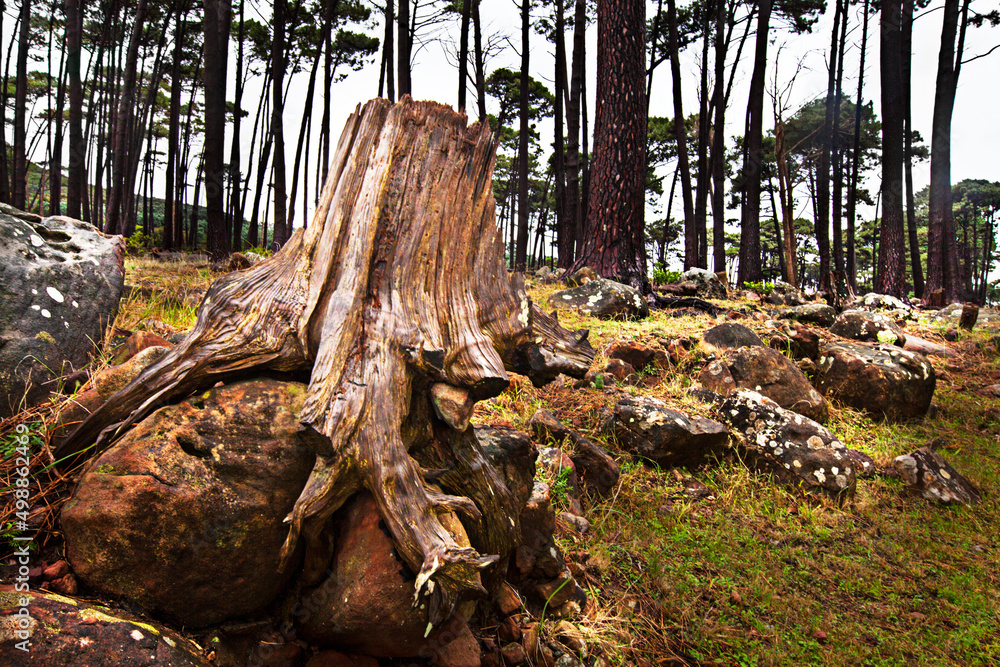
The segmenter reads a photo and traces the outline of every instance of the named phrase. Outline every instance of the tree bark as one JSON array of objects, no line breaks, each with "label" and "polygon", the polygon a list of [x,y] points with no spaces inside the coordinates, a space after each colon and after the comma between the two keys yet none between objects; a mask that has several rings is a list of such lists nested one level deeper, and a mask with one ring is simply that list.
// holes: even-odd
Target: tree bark
[{"label": "tree bark", "polygon": [[[241,162],[241,131],[244,66],[245,0],[240,0],[239,19],[237,38],[237,52],[235,94],[233,116],[233,135],[231,145],[229,168],[230,180],[230,192],[226,215],[228,222],[227,227],[232,230],[232,238],[230,248],[236,251],[242,250],[243,220],[239,205],[240,197],[240,186],[242,181]],[[263,96],[266,96],[266,86],[263,90]]]},{"label": "tree bark", "polygon": [[715,117],[714,121],[711,158],[713,187],[713,271],[725,271],[725,122],[726,102],[724,98],[724,87],[726,56],[728,48],[728,40],[725,36],[725,29],[730,19],[726,0],[717,0],[716,10],[715,51],[715,77],[713,99]]},{"label": "tree bark", "polygon": [[67,216],[80,219],[81,215],[81,203],[85,186],[86,150],[82,129],[83,99],[83,91],[80,72],[82,36],[82,23],[81,0],[66,0],[66,37],[69,110],[68,118],[69,126],[69,159],[67,169]]},{"label": "tree bark", "polygon": [[[493,137],[484,125],[465,126],[465,117],[442,105],[405,99],[393,107],[385,100],[372,100],[347,120],[314,224],[298,231],[270,260],[216,280],[199,308],[197,322],[185,340],[96,410],[57,448],[58,456],[73,455],[97,440],[90,457],[164,403],[250,372],[309,372],[310,380],[300,421],[318,449],[314,470],[288,518],[290,531],[282,552],[282,567],[290,567],[300,541],[305,543],[304,585],[321,577],[332,552],[324,533],[329,517],[355,492],[365,488],[375,496],[398,553],[417,575],[415,599],[427,605],[432,627],[448,619],[461,596],[485,592],[479,571],[508,556],[520,531],[511,492],[481,452],[468,421],[476,401],[498,394],[509,384],[508,370],[523,373],[543,384],[561,372],[580,377],[595,356],[583,333],[569,333],[529,301],[520,278],[507,275],[496,225],[491,180],[494,157]],[[447,511],[462,513],[474,547],[459,547],[437,517]],[[455,397],[450,409],[440,398],[444,393]],[[431,483],[426,471],[443,471]]]},{"label": "tree bark", "polygon": [[204,77],[205,87],[204,176],[206,199],[206,242],[208,253],[217,261],[229,253],[231,239],[226,232],[225,215],[225,125],[227,73],[231,11],[230,0],[203,0],[205,12],[204,17]]},{"label": "tree bark", "polygon": [[405,95],[412,95],[412,88],[410,62],[412,45],[410,39],[410,9],[409,0],[399,0],[398,8],[397,27],[398,37],[397,52],[398,82],[400,100]]},{"label": "tree bark", "polygon": [[[556,4],[556,19],[553,37],[555,41],[555,99],[554,104],[555,126],[553,168],[555,182],[554,186],[555,202],[555,228],[557,252],[559,256],[573,256],[573,237],[566,199],[565,166],[564,105],[567,89],[566,53],[564,37],[565,27],[564,5],[561,1]],[[545,251],[543,247],[540,254],[545,257]]]},{"label": "tree bark", "polygon": [[480,0],[474,0],[473,10],[474,38],[475,63],[477,94],[478,120],[483,123],[487,122],[485,82],[485,68],[480,15]]},{"label": "tree bark", "polygon": [[743,174],[744,185],[742,203],[738,279],[739,284],[763,281],[760,235],[760,191],[763,156],[762,141],[762,122],[769,24],[774,0],[761,0],[759,8],[756,41],[755,62],[750,85],[745,140]]},{"label": "tree bark", "polygon": [[123,234],[126,230],[124,203],[126,198],[124,191],[126,172],[130,163],[129,149],[131,145],[130,129],[132,125],[132,116],[135,105],[138,50],[143,30],[147,6],[146,0],[139,0],[135,15],[125,63],[125,70],[118,111],[115,115],[113,146],[114,144],[112,182],[108,194],[105,232],[112,234]]},{"label": "tree bark", "polygon": [[523,272],[526,267],[530,207],[529,198],[529,153],[530,113],[529,102],[530,4],[530,0],[521,0],[521,61],[519,103],[519,115],[520,125],[519,129],[518,204],[518,215],[517,238],[514,261],[514,270]]},{"label": "tree bark", "polygon": [[598,39],[597,104],[594,135],[594,152],[586,226],[582,251],[573,268],[589,266],[601,275],[635,287],[644,294],[651,292],[647,271],[644,222],[647,125],[645,90],[645,4],[627,0],[598,0]]},{"label": "tree bark", "polygon": [[904,176],[906,192],[905,210],[910,254],[911,273],[915,296],[922,299],[924,292],[924,277],[920,254],[913,187],[912,168],[913,157],[912,152],[911,74],[912,56],[912,25],[915,6],[915,0],[904,0],[901,30],[902,52],[904,123]]},{"label": "tree bark", "polygon": [[687,147],[687,134],[682,101],[682,85],[679,58],[679,45],[676,0],[668,0],[668,35],[673,87],[673,98],[675,137],[681,174],[681,186],[684,214],[684,254],[683,265],[685,270],[698,265],[698,244],[694,206],[692,195],[693,191]]},{"label": "tree bark", "polygon": [[463,0],[461,12],[460,41],[459,57],[458,108],[461,111],[465,111],[466,107],[468,72],[469,46],[469,31],[471,15],[471,0]]},{"label": "tree bark", "polygon": [[855,108],[855,120],[852,159],[852,166],[848,197],[846,255],[846,270],[848,283],[852,292],[857,292],[856,239],[856,208],[860,169],[860,147],[863,101],[864,78],[867,47],[869,12],[869,0],[865,0],[858,84],[858,89]]},{"label": "tree bark", "polygon": [[31,6],[31,0],[22,0],[19,23],[18,42],[18,51],[16,63],[13,153],[13,172],[12,203],[15,208],[26,209],[27,180],[27,133],[26,129],[27,101],[27,62],[29,46]]},{"label": "tree bark", "polygon": [[580,141],[583,85],[586,43],[586,0],[577,0],[575,7],[573,48],[570,83],[570,95],[567,107],[566,206],[569,219],[569,231],[570,239],[566,243],[568,250],[564,256],[561,248],[558,267],[566,269],[572,266],[577,255],[582,251],[584,219],[584,208],[582,198]]},{"label": "tree bark", "polygon": [[[958,32],[960,13],[959,0],[946,0],[938,65],[932,128],[930,202],[929,206],[927,275],[925,289],[928,294],[941,288],[948,302],[960,300],[961,284],[958,274],[957,252],[952,204],[950,157],[952,116],[963,49],[962,38],[956,50],[956,36]],[[967,16],[968,4],[965,0],[961,13]],[[963,17],[962,37],[965,22]]]},{"label": "tree bark", "polygon": [[274,153],[272,162],[274,210],[273,217],[273,245],[275,249],[282,247],[288,238],[286,223],[286,182],[285,155],[283,131],[283,99],[284,77],[286,67],[285,46],[285,0],[275,0],[274,9],[272,52],[272,115],[270,131]]},{"label": "tree bark", "polygon": [[883,212],[880,229],[877,275],[874,291],[898,297],[904,296],[905,283],[902,188],[903,184],[903,129],[901,24],[902,12],[902,0],[883,0],[881,7],[880,65],[882,109],[882,200]]}]

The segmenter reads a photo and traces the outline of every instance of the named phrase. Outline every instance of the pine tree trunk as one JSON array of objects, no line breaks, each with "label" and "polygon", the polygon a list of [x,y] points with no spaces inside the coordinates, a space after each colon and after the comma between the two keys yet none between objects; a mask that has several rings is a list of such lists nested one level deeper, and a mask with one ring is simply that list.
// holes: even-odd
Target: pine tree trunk
[{"label": "pine tree trunk", "polygon": [[205,87],[204,177],[206,194],[206,246],[211,257],[217,261],[230,252],[230,236],[226,233],[225,214],[225,143],[226,88],[228,79],[227,66],[231,17],[231,0],[203,0],[204,10],[204,68],[203,72]]},{"label": "pine tree trunk", "polygon": [[[708,76],[708,67],[710,14],[707,7],[703,13],[701,28],[702,32],[702,60],[700,70],[698,134],[698,170],[695,197],[695,228],[698,242],[697,247],[697,267],[707,268],[707,212],[710,183],[710,173],[708,161],[708,149],[710,141],[710,134]],[[720,4],[723,0],[715,0],[716,4]]]},{"label": "pine tree trunk", "polygon": [[81,218],[81,204],[85,190],[86,146],[83,137],[82,126],[83,104],[83,90],[80,71],[81,66],[82,26],[81,0],[66,0],[66,48],[69,107],[69,159],[67,173],[67,216],[74,218]]},{"label": "pine tree trunk", "polygon": [[480,0],[474,0],[473,11],[475,64],[477,93],[478,121],[482,122],[486,122],[487,117],[485,95],[485,59],[482,42],[482,38],[480,14]]},{"label": "pine tree trunk", "polygon": [[458,109],[464,112],[466,108],[469,50],[469,31],[471,16],[471,0],[462,0],[459,56]]},{"label": "pine tree trunk", "polygon": [[881,193],[883,212],[880,224],[880,230],[877,275],[874,291],[898,297],[904,296],[905,268],[903,231],[904,227],[902,194],[903,178],[903,125],[901,23],[902,5],[900,0],[883,0],[881,7],[881,26],[880,57],[882,112],[882,188]]},{"label": "pine tree trunk", "polygon": [[284,76],[286,67],[285,46],[285,0],[275,0],[274,5],[272,55],[272,118],[270,127],[274,153],[272,162],[273,182],[273,245],[275,249],[281,248],[287,240],[286,213],[286,182],[283,128],[283,98]]},{"label": "pine tree trunk", "polygon": [[684,211],[684,256],[683,263],[684,269],[689,269],[698,265],[698,243],[694,205],[692,197],[693,190],[687,148],[687,133],[682,101],[681,75],[679,57],[679,45],[676,0],[668,0],[668,21],[669,47],[673,88],[674,125],[678,156],[681,173],[681,189]]},{"label": "pine tree trunk", "polygon": [[22,0],[18,36],[18,53],[16,63],[13,154],[13,170],[12,203],[15,208],[26,209],[27,177],[27,134],[26,130],[27,100],[27,64],[29,44],[31,5],[31,0]]},{"label": "pine tree trunk", "polygon": [[759,7],[754,68],[750,84],[744,154],[743,177],[744,185],[741,218],[738,280],[740,284],[763,281],[760,235],[760,189],[763,158],[762,139],[762,122],[769,24],[774,0],[762,0]]},{"label": "pine tree trunk", "polygon": [[633,286],[645,294],[651,290],[647,272],[644,220],[647,122],[645,92],[645,5],[629,0],[600,0],[598,4],[598,40],[597,103],[594,137],[594,153],[583,249],[573,268],[589,266],[602,276]]},{"label": "pine tree trunk", "polygon": [[[567,90],[566,53],[564,37],[565,25],[564,6],[562,2],[557,2],[555,28],[553,35],[555,42],[555,83],[554,104],[555,126],[553,166],[555,203],[555,228],[557,252],[559,256],[572,256],[573,248],[573,237],[566,199],[566,172],[564,121],[564,102]],[[546,254],[542,247],[542,256]]]},{"label": "pine tree trunk", "polygon": [[410,62],[412,45],[410,41],[410,9],[409,0],[399,0],[398,8],[397,27],[398,34],[397,55],[398,79],[400,100],[405,95],[412,95]]},{"label": "pine tree trunk", "polygon": [[912,25],[915,6],[915,0],[904,0],[901,30],[902,50],[904,121],[904,176],[906,192],[905,208],[910,255],[911,270],[914,292],[917,298],[922,298],[924,293],[924,277],[920,254],[913,187],[912,166],[913,159],[912,150],[911,75],[912,53]]},{"label": "pine tree trunk", "polygon": [[518,219],[514,266],[515,271],[524,271],[526,267],[526,257],[528,240],[530,207],[529,198],[529,144],[530,122],[529,94],[530,12],[530,0],[521,0],[521,61],[519,103],[519,115],[520,123],[519,134],[518,201]]},{"label": "pine tree trunk", "polygon": [[[319,451],[313,472],[288,518],[291,527],[282,554],[287,568],[301,541],[306,545],[302,582],[315,581],[324,571],[331,553],[323,532],[331,515],[360,488],[373,493],[399,555],[417,575],[416,599],[427,605],[433,627],[448,619],[460,597],[486,592],[482,583],[500,584],[502,568],[481,576],[481,571],[508,556],[520,532],[512,494],[480,450],[468,421],[475,403],[504,391],[514,370],[543,385],[561,373],[581,377],[595,356],[583,333],[570,333],[531,303],[519,278],[507,275],[496,225],[491,179],[494,157],[492,135],[484,125],[465,126],[465,117],[442,105],[404,100],[393,107],[386,100],[371,101],[348,119],[314,225],[296,232],[282,250],[267,261],[215,281],[200,306],[196,324],[186,339],[90,415],[57,449],[59,456],[71,455],[97,441],[90,457],[162,404],[251,372],[309,372],[310,380],[300,421]],[[459,547],[437,518],[443,511],[462,513],[473,547]],[[445,471],[430,482],[426,470]]]},{"label": "pine tree trunk", "polygon": [[847,288],[844,278],[845,270],[842,222],[843,206],[843,177],[844,173],[840,126],[843,89],[844,55],[846,44],[847,13],[848,3],[844,0],[838,43],[837,64],[837,73],[834,100],[833,124],[830,129],[831,135],[832,180],[833,184],[832,209],[831,221],[832,225],[832,257],[835,274],[835,281],[831,287],[841,293],[841,289]]},{"label": "pine tree trunk", "polygon": [[730,21],[726,0],[717,0],[717,6],[715,41],[715,76],[713,102],[715,114],[712,145],[713,209],[713,270],[717,272],[725,270],[725,140],[725,116],[726,106],[723,89],[728,40],[725,36],[725,27]]},{"label": "pine tree trunk", "polygon": [[830,173],[836,120],[835,116],[836,78],[838,55],[838,37],[843,16],[841,0],[834,0],[835,4],[834,22],[832,30],[831,43],[829,54],[827,95],[825,101],[825,117],[822,132],[821,148],[817,166],[816,183],[816,200],[817,217],[815,223],[815,230],[819,259],[819,285],[821,290],[829,290],[833,288],[828,283],[831,268],[830,243]]},{"label": "pine tree trunk", "polygon": [[[241,152],[240,145],[242,140],[241,131],[244,66],[245,0],[240,0],[239,20],[237,36],[236,87],[234,105],[233,136],[231,146],[229,167],[230,181],[230,197],[227,207],[227,225],[232,231],[232,239],[230,248],[235,251],[243,250],[243,221],[239,204],[241,198],[240,185],[242,180],[241,163]],[[266,97],[266,87],[263,93]]]},{"label": "pine tree trunk", "polygon": [[858,87],[855,109],[855,118],[851,173],[848,197],[846,253],[846,268],[848,283],[852,291],[856,292],[858,288],[856,258],[856,215],[857,193],[859,182],[861,148],[860,144],[863,102],[864,76],[867,47],[869,12],[869,0],[865,0],[862,38],[859,70]]},{"label": "pine tree trunk", "polygon": [[575,7],[574,22],[574,33],[569,103],[567,107],[567,119],[566,196],[570,238],[566,240],[567,251],[565,256],[561,248],[558,266],[565,269],[571,266],[582,249],[583,239],[583,208],[581,180],[581,164],[580,143],[583,83],[585,58],[586,0],[577,0]]},{"label": "pine tree trunk", "polygon": [[177,170],[180,124],[181,90],[182,86],[180,70],[186,23],[186,13],[182,14],[178,7],[174,41],[174,49],[171,73],[171,90],[168,115],[168,141],[166,171],[166,192],[164,204],[163,239],[163,248],[168,249],[174,247],[176,234],[175,227],[179,223],[177,210],[179,206],[176,195],[177,189],[175,182]]}]

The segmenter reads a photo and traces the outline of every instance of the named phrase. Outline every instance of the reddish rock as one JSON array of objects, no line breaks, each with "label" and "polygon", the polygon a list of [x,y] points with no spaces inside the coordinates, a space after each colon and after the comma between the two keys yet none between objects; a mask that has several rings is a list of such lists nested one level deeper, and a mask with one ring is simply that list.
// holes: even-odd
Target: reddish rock
[{"label": "reddish rock", "polygon": [[137,331],[130,336],[122,346],[115,351],[115,355],[112,361],[113,365],[118,365],[127,361],[145,349],[152,347],[172,347],[171,343],[161,336],[147,331]]},{"label": "reddish rock", "polygon": [[517,591],[508,583],[504,582],[499,591],[496,600],[496,605],[498,610],[504,617],[516,613],[522,609],[523,604]]},{"label": "reddish rock", "polygon": [[475,434],[484,454],[491,464],[501,475],[506,485],[517,501],[518,508],[524,507],[532,493],[538,453],[527,434],[508,428],[483,426],[475,426]]},{"label": "reddish rock", "polygon": [[69,564],[64,560],[59,560],[43,568],[43,578],[47,581],[53,581],[69,574],[70,570]]},{"label": "reddish rock", "polygon": [[[421,657],[429,658],[436,667],[482,667],[480,644],[466,624],[462,623],[457,635],[432,652],[424,652]],[[439,635],[439,640],[444,638],[444,635]]]},{"label": "reddish rock", "polygon": [[512,617],[508,617],[499,624],[497,631],[497,635],[502,644],[513,642],[519,642],[521,638],[522,632],[518,622]]},{"label": "reddish rock", "polygon": [[606,356],[612,359],[618,359],[627,363],[637,370],[642,370],[651,365],[659,369],[665,369],[669,367],[669,360],[665,351],[661,348],[650,347],[633,340],[616,340],[611,343],[605,351]]},{"label": "reddish rock", "polygon": [[501,653],[504,664],[508,667],[516,667],[526,663],[527,657],[523,648],[519,643],[511,643],[501,647]]},{"label": "reddish rock", "polygon": [[639,383],[639,377],[634,367],[630,364],[619,359],[611,359],[604,368],[604,374],[613,378],[620,384],[634,385]]},{"label": "reddish rock", "polygon": [[295,568],[278,572],[279,552],[288,532],[284,520],[307,481],[315,457],[297,419],[305,396],[304,385],[268,380],[247,381],[212,389],[176,405],[159,409],[91,463],[60,515],[69,560],[79,581],[100,594],[122,598],[184,626],[198,627],[262,611],[278,597]]},{"label": "reddish rock", "polygon": [[[61,666],[108,667],[211,667],[212,663],[203,657],[195,644],[172,630],[153,621],[103,607],[54,595],[31,592],[25,593],[15,592],[11,586],[0,586],[0,664],[27,667],[57,667]],[[30,616],[25,633],[30,643],[27,653],[17,649],[16,643],[24,640],[13,634],[22,599],[27,599]]]},{"label": "reddish rock", "polygon": [[[317,646],[334,647],[376,657],[413,657],[428,656],[441,650],[448,643],[464,634],[465,621],[457,616],[425,636],[428,623],[428,612],[424,605],[413,607],[415,576],[397,554],[392,540],[382,521],[374,498],[367,491],[356,495],[341,508],[336,519],[334,553],[330,566],[330,575],[317,586],[303,593],[295,612],[300,637]],[[457,543],[468,547],[468,539],[458,521],[449,526]]]},{"label": "reddish rock", "polygon": [[617,484],[620,474],[620,467],[604,448],[565,426],[548,411],[540,408],[532,417],[528,424],[532,429],[537,440],[543,442],[550,439],[560,444],[569,439],[575,451],[570,457],[575,467],[576,474],[588,490],[602,496],[608,494]]},{"label": "reddish rock", "polygon": [[49,582],[48,589],[56,593],[68,596],[73,596],[77,594],[78,590],[77,582],[73,574],[67,574],[60,578]]}]

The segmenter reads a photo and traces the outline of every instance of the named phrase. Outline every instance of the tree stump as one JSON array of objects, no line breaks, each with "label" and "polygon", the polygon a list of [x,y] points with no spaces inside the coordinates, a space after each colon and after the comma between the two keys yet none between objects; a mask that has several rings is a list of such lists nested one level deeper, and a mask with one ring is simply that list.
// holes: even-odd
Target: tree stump
[{"label": "tree stump", "polygon": [[[378,98],[358,108],[345,125],[316,214],[307,230],[298,230],[279,253],[253,267],[218,279],[206,293],[194,326],[185,340],[100,407],[71,434],[56,454],[97,453],[157,408],[221,381],[267,371],[309,373],[309,386],[300,421],[318,451],[315,467],[287,521],[291,527],[281,555],[287,568],[300,542],[305,542],[304,583],[317,580],[333,552],[327,519],[359,488],[372,492],[400,555],[417,574],[414,604],[427,602],[432,625],[446,619],[462,596],[485,592],[479,572],[511,551],[520,532],[512,494],[481,452],[468,420],[475,402],[501,393],[509,384],[508,371],[522,373],[542,385],[561,373],[582,378],[595,355],[585,331],[569,332],[530,302],[520,276],[506,273],[491,184],[496,148],[487,125],[467,125],[466,116],[434,102],[413,102],[408,96],[395,105]],[[439,519],[440,513],[461,512],[473,547],[460,547]]]}]

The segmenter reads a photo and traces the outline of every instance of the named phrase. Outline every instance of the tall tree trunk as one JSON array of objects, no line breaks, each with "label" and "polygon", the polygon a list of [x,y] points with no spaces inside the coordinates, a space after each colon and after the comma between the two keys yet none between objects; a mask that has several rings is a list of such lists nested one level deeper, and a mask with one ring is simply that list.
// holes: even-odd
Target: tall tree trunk
[{"label": "tall tree trunk", "polygon": [[27,179],[27,134],[26,130],[27,114],[27,64],[29,44],[31,8],[31,0],[22,0],[18,36],[18,50],[16,66],[13,159],[13,206],[22,210],[26,207]]},{"label": "tall tree trunk", "polygon": [[598,43],[597,84],[593,171],[583,250],[574,267],[591,266],[601,275],[633,286],[645,294],[650,291],[646,262],[644,219],[647,122],[645,92],[645,4],[629,0],[598,0]]},{"label": "tall tree trunk", "polygon": [[56,126],[52,152],[50,160],[50,169],[51,179],[49,215],[58,215],[62,213],[62,159],[64,139],[64,103],[65,99],[67,54],[65,50],[61,56],[59,81],[57,91],[56,118]]},{"label": "tall tree trunk", "polygon": [[139,0],[135,15],[125,63],[125,69],[118,111],[115,117],[113,144],[113,165],[112,182],[108,194],[105,232],[112,234],[123,234],[127,228],[125,204],[126,200],[124,189],[126,181],[126,173],[130,163],[129,149],[131,145],[130,129],[132,125],[132,115],[135,104],[138,50],[143,30],[147,5],[146,0]]},{"label": "tall tree trunk", "polygon": [[902,194],[903,178],[903,103],[901,31],[902,5],[901,0],[883,0],[881,7],[880,71],[881,75],[882,120],[882,200],[883,212],[881,223],[876,284],[874,291],[898,297],[904,296],[905,268],[903,232],[904,228]]},{"label": "tall tree trunk", "polygon": [[87,149],[82,130],[83,102],[83,88],[80,75],[82,39],[82,21],[81,0],[66,0],[66,37],[69,108],[69,159],[67,173],[67,216],[74,218],[81,218],[81,204],[85,187],[86,154]]},{"label": "tall tree trunk", "polygon": [[[2,90],[0,90],[0,202],[10,203],[10,176],[8,168],[8,146],[6,137],[7,127],[7,104],[8,100],[7,89],[10,55],[10,50],[7,51],[6,66],[2,83]],[[4,7],[0,3],[0,40],[2,40],[3,28]]]},{"label": "tall tree trunk", "polygon": [[[244,41],[245,25],[244,21],[245,5],[245,0],[240,0],[239,19],[237,39],[236,84],[233,115],[233,136],[231,145],[229,169],[230,177],[230,197],[227,207],[227,217],[232,234],[231,248],[236,251],[242,250],[243,220],[240,210],[239,203],[241,194],[240,187],[242,179],[240,146],[242,141],[241,130],[242,105],[244,74]],[[266,87],[263,92],[266,96]]]},{"label": "tall tree trunk", "polygon": [[411,69],[411,53],[412,45],[410,39],[410,0],[399,0],[399,8],[397,22],[398,40],[397,51],[399,96],[412,95]]},{"label": "tall tree trunk", "polygon": [[166,192],[164,204],[163,239],[163,247],[167,249],[174,247],[176,235],[175,226],[179,224],[179,204],[177,197],[176,177],[180,134],[180,114],[182,85],[180,69],[183,51],[182,50],[186,25],[186,11],[183,15],[179,6],[175,28],[173,59],[171,73],[171,91],[168,115],[168,139],[166,173]]},{"label": "tall tree trunk", "polygon": [[739,284],[763,281],[760,235],[760,192],[763,157],[762,140],[762,123],[769,25],[774,0],[761,0],[759,8],[756,38],[755,62],[750,84],[744,152],[743,177],[744,184],[742,200],[738,279]]},{"label": "tall tree trunk", "polygon": [[[710,184],[708,157],[708,149],[710,141],[710,124],[708,78],[708,70],[710,14],[707,6],[702,12],[702,60],[700,70],[698,136],[698,168],[695,198],[695,226],[698,243],[697,266],[701,268],[707,268],[707,212]],[[714,0],[715,4],[722,4],[725,0]]]},{"label": "tall tree trunk", "polygon": [[555,125],[553,169],[554,177],[556,246],[559,256],[572,256],[573,248],[573,237],[570,218],[567,214],[565,166],[564,105],[567,88],[566,54],[564,37],[565,27],[564,2],[560,0],[556,4],[556,17],[553,38],[555,42],[555,98],[554,103]]},{"label": "tall tree trunk", "polygon": [[529,144],[530,122],[529,96],[530,10],[530,0],[521,0],[521,65],[519,99],[520,118],[519,141],[518,196],[518,224],[516,249],[514,267],[515,271],[525,271],[526,259],[530,208],[529,197]]},{"label": "tall tree trunk", "polygon": [[[383,41],[382,69],[379,86],[379,95],[381,98],[383,91],[383,79],[387,84],[387,95],[390,100],[396,100],[395,82],[394,49],[394,5],[393,0],[386,0],[384,15],[385,19],[385,29]],[[409,0],[400,0],[404,3]]]},{"label": "tall tree trunk", "polygon": [[[316,80],[318,73],[321,54],[321,50],[317,49],[315,55],[308,82],[296,147],[289,200],[290,204],[287,223],[289,230],[293,229],[295,214],[295,204],[298,186],[300,166],[308,123],[311,119]],[[323,32],[328,31],[329,26],[324,23]]]},{"label": "tall tree trunk", "polygon": [[[937,289],[943,289],[946,301],[954,301],[961,298],[961,283],[959,278],[951,188],[951,123],[964,44],[964,39],[969,1],[965,0],[960,11],[959,0],[946,0],[939,55],[932,128],[930,201],[928,227],[928,257],[925,289],[928,294]],[[956,36],[959,31],[960,12],[962,28],[956,49]]]},{"label": "tall tree trunk", "polygon": [[477,96],[478,118],[480,122],[486,122],[487,116],[486,107],[485,76],[485,67],[480,14],[480,4],[481,0],[474,0],[473,9],[474,39],[474,43]]},{"label": "tall tree trunk", "polygon": [[848,282],[853,292],[858,290],[856,255],[856,217],[857,191],[859,186],[861,149],[860,145],[863,103],[864,77],[867,47],[869,12],[869,0],[865,0],[857,96],[855,108],[855,119],[852,158],[852,164],[848,198],[846,256],[846,270]]},{"label": "tall tree trunk", "polygon": [[725,270],[725,159],[725,118],[726,106],[723,83],[725,76],[725,69],[728,41],[725,37],[725,29],[730,19],[726,0],[716,0],[715,35],[715,79],[713,92],[714,122],[711,159],[713,187],[713,270],[717,272]]},{"label": "tall tree trunk", "polygon": [[684,210],[684,254],[683,265],[686,270],[698,265],[698,239],[692,195],[693,191],[687,149],[687,134],[682,101],[682,84],[679,57],[679,45],[676,0],[668,0],[668,34],[673,86],[673,101],[675,136],[681,173],[681,187]]},{"label": "tall tree trunk", "polygon": [[837,64],[837,73],[834,102],[833,124],[830,129],[833,189],[831,222],[833,235],[832,256],[835,273],[835,283],[831,287],[838,290],[846,287],[844,276],[845,270],[842,225],[843,201],[843,153],[840,128],[843,90],[844,55],[846,44],[846,29],[848,21],[848,1],[844,0],[838,44]]},{"label": "tall tree trunk", "polygon": [[843,16],[841,0],[835,0],[835,9],[829,56],[827,95],[825,101],[825,117],[822,132],[821,148],[817,165],[816,183],[817,209],[818,216],[815,222],[815,229],[819,258],[819,283],[821,291],[833,288],[827,283],[831,269],[830,244],[830,175],[836,119],[835,117],[836,75],[838,67],[838,37]]},{"label": "tall tree trunk", "polygon": [[904,0],[902,20],[902,52],[904,123],[904,176],[906,191],[906,217],[910,255],[911,270],[914,292],[917,298],[922,298],[924,293],[924,277],[920,254],[915,207],[915,200],[913,188],[912,167],[913,156],[912,152],[911,103],[912,25],[916,0]]},{"label": "tall tree trunk", "polygon": [[586,0],[576,0],[574,19],[574,31],[569,103],[567,109],[566,204],[570,237],[567,241],[567,248],[574,248],[564,255],[561,248],[558,267],[569,268],[582,250],[583,240],[583,206],[581,182],[581,165],[580,142],[584,70],[585,62]]},{"label": "tall tree trunk", "polygon": [[206,243],[208,252],[213,259],[219,260],[230,252],[230,238],[226,232],[225,217],[225,172],[224,155],[227,67],[231,18],[231,0],[203,0],[205,12],[204,17],[204,66],[203,73],[205,86],[204,97],[205,128],[204,175],[206,194]]},{"label": "tall tree trunk", "polygon": [[285,0],[275,0],[274,7],[272,54],[272,109],[271,132],[274,153],[272,166],[273,174],[273,189],[274,206],[273,219],[273,243],[276,249],[282,247],[287,240],[286,213],[286,183],[283,126],[283,92],[286,63],[285,54]]},{"label": "tall tree trunk", "polygon": [[466,108],[467,87],[468,75],[469,45],[469,31],[471,15],[471,0],[462,0],[460,36],[459,62],[458,103],[458,109],[463,112]]}]

